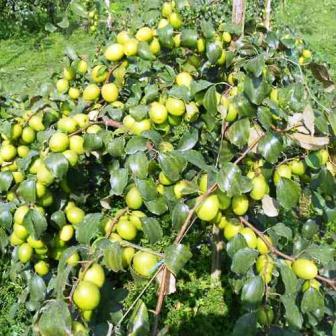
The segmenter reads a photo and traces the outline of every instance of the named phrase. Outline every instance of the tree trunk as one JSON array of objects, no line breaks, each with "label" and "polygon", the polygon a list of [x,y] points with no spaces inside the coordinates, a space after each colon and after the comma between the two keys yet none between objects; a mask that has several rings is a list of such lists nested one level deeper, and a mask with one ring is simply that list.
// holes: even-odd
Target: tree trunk
[{"label": "tree trunk", "polygon": [[265,13],[264,24],[268,31],[269,29],[270,31],[271,25],[271,0],[266,0]]},{"label": "tree trunk", "polygon": [[110,10],[110,0],[105,0],[105,4],[107,8],[108,14],[107,20],[106,25],[107,23],[107,27],[110,31],[112,28],[112,16]]},{"label": "tree trunk", "polygon": [[234,24],[242,27],[242,34],[244,31],[245,11],[245,1],[243,0],[233,0],[232,17],[232,21]]}]

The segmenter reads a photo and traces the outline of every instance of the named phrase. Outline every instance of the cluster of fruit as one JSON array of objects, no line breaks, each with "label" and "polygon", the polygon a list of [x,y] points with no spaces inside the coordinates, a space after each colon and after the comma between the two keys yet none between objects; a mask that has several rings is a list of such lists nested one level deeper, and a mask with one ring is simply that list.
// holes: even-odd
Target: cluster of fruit
[{"label": "cluster of fruit", "polygon": [[84,0],[83,3],[84,6],[88,13],[88,19],[87,17],[88,23],[88,27],[91,33],[92,32],[96,32],[98,27],[99,21],[99,14],[97,9],[96,4],[94,1]]}]

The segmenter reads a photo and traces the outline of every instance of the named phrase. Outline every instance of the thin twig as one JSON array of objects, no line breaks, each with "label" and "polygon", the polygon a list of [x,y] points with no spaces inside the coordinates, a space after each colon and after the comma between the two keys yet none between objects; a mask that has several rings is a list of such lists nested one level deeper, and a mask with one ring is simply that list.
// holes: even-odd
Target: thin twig
[{"label": "thin twig", "polygon": [[241,160],[243,160],[248,153],[252,150],[265,135],[266,134],[263,134],[260,136],[252,142],[252,143],[240,156],[234,163],[234,164],[238,164]]}]

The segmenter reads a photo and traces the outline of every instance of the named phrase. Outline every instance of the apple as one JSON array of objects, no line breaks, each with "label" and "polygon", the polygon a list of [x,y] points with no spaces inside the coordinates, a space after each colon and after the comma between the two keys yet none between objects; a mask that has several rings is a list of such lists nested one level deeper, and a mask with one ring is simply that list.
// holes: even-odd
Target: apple
[{"label": "apple", "polygon": [[193,78],[188,72],[182,72],[178,74],[175,79],[177,85],[180,86],[185,86],[189,88],[192,82]]},{"label": "apple", "polygon": [[74,292],[73,297],[74,303],[82,310],[91,310],[95,309],[98,305],[100,301],[100,294],[99,289],[94,283],[86,281],[80,281],[77,286]]},{"label": "apple", "polygon": [[219,210],[219,203],[218,198],[216,194],[213,194],[204,199],[196,209],[196,213],[199,219],[206,221],[210,221],[214,219],[216,216]]},{"label": "apple", "polygon": [[23,205],[19,207],[18,207],[15,212],[14,215],[14,223],[19,224],[17,225],[22,225],[24,221],[24,217],[25,217],[29,210],[29,207],[27,205]]},{"label": "apple", "polygon": [[116,230],[119,235],[122,239],[129,240],[134,240],[136,237],[137,233],[137,229],[135,225],[126,219],[120,219],[117,224],[116,226]]},{"label": "apple", "polygon": [[50,137],[49,142],[49,147],[52,152],[62,152],[66,150],[68,148],[69,144],[69,138],[67,134],[59,132],[56,132]]},{"label": "apple", "polygon": [[40,115],[33,115],[30,119],[28,124],[36,132],[45,130],[45,127],[43,123],[43,117]]},{"label": "apple", "polygon": [[240,216],[244,215],[247,211],[249,207],[249,202],[248,198],[244,195],[240,195],[238,196],[234,196],[232,199],[232,209],[235,214],[239,216]]},{"label": "apple", "polygon": [[7,162],[11,161],[16,157],[17,153],[16,147],[14,145],[8,144],[2,144],[1,148],[0,149],[0,156],[3,161]]},{"label": "apple", "polygon": [[135,36],[138,41],[145,42],[152,40],[153,36],[153,32],[151,28],[147,27],[141,27],[137,32]]},{"label": "apple", "polygon": [[118,97],[119,93],[118,87],[113,83],[107,83],[109,84],[104,84],[101,89],[101,93],[103,98],[105,101],[110,103],[116,101]]},{"label": "apple", "polygon": [[[269,253],[269,249],[264,240],[259,237],[258,236],[257,243],[257,248],[260,254],[267,254]],[[271,245],[272,243],[271,238],[269,236],[263,235],[264,239],[268,241]]]},{"label": "apple", "polygon": [[239,231],[239,233],[244,237],[249,248],[254,249],[257,247],[257,239],[256,235],[252,229],[248,228],[244,228]]},{"label": "apple", "polygon": [[69,149],[73,151],[79,155],[85,153],[84,146],[84,139],[82,136],[78,135],[74,135],[70,137],[69,142]]},{"label": "apple", "polygon": [[123,266],[124,268],[128,267],[131,263],[134,255],[135,255],[135,249],[132,247],[126,247],[122,249],[122,260]]},{"label": "apple", "polygon": [[30,150],[29,147],[28,147],[24,145],[21,145],[17,147],[17,152],[19,157],[23,158],[27,156]]},{"label": "apple", "polygon": [[103,285],[105,281],[105,274],[104,270],[102,266],[96,263],[95,263],[86,271],[83,277],[83,280],[94,284],[98,287],[101,288]]},{"label": "apple", "polygon": [[18,252],[18,256],[19,260],[23,263],[27,263],[32,257],[33,253],[33,249],[28,243],[24,243],[19,247]]},{"label": "apple", "polygon": [[99,98],[100,94],[100,88],[95,84],[90,84],[84,89],[83,94],[83,98],[84,100],[89,102],[94,101]]},{"label": "apple", "polygon": [[46,262],[42,260],[41,260],[34,265],[34,269],[37,274],[41,276],[44,276],[48,274],[49,272],[49,264]]},{"label": "apple", "polygon": [[[99,83],[103,82],[107,79],[108,73],[107,69],[105,65],[104,65],[101,64],[96,66],[92,69],[91,76],[94,82]],[[96,100],[94,99],[88,99],[91,100]],[[95,92],[96,94],[96,91]]]},{"label": "apple", "polygon": [[139,251],[134,255],[133,260],[133,267],[135,271],[135,272],[141,276],[148,278],[156,269],[158,262],[158,258],[154,255],[150,253],[146,252]]},{"label": "apple", "polygon": [[69,89],[69,83],[67,79],[59,79],[56,84],[57,91],[60,93],[66,93]]},{"label": "apple", "polygon": [[292,268],[295,274],[300,278],[306,280],[311,280],[315,278],[318,274],[318,270],[317,267],[313,261],[307,259],[301,258],[299,258],[292,263]]},{"label": "apple", "polygon": [[66,216],[69,222],[75,226],[79,224],[83,220],[85,216],[85,212],[81,209],[75,206],[65,211],[66,215]]},{"label": "apple", "polygon": [[182,20],[179,14],[174,12],[173,13],[169,15],[169,22],[173,28],[177,29],[181,28],[182,24]]},{"label": "apple", "polygon": [[139,191],[136,186],[134,186],[130,188],[130,189],[127,193],[125,199],[127,206],[131,209],[136,209],[134,210],[141,208],[143,201],[142,197]]},{"label": "apple", "polygon": [[128,55],[128,57],[137,55],[138,49],[138,41],[135,39],[133,38],[129,40],[124,44],[124,52],[127,57]]},{"label": "apple", "polygon": [[57,128],[61,131],[65,133],[71,133],[75,132],[78,128],[78,126],[77,122],[74,118],[70,117],[62,117],[57,123]]},{"label": "apple", "polygon": [[292,173],[295,175],[301,176],[305,174],[306,167],[305,166],[304,162],[301,160],[297,160],[299,159],[295,160],[294,160],[289,163]]},{"label": "apple", "polygon": [[290,179],[292,175],[292,171],[289,165],[285,164],[281,164],[283,165],[278,166],[275,170],[273,178],[275,184],[277,185],[280,181],[281,177]]},{"label": "apple", "polygon": [[61,229],[59,233],[59,236],[61,240],[66,242],[71,240],[73,238],[74,234],[74,229],[72,225],[64,225]]},{"label": "apple", "polygon": [[255,200],[260,200],[268,193],[269,187],[264,176],[262,175],[258,175],[252,179],[252,189],[250,193],[250,197]]},{"label": "apple", "polygon": [[166,102],[166,108],[168,112],[174,116],[182,116],[185,112],[185,106],[184,102],[180,99],[169,97]]},{"label": "apple", "polygon": [[152,121],[157,124],[161,124],[165,122],[167,120],[168,116],[168,112],[166,108],[163,104],[157,102],[153,102],[150,107],[149,112],[149,116]]},{"label": "apple", "polygon": [[21,137],[24,143],[28,144],[32,143],[35,139],[36,135],[34,130],[30,127],[28,126],[24,128],[23,129]]}]

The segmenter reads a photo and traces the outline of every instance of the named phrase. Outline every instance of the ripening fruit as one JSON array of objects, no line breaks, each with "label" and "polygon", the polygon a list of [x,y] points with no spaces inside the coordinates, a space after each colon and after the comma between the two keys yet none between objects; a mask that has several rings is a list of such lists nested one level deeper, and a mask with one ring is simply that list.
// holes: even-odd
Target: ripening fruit
[{"label": "ripening fruit", "polygon": [[70,150],[71,150],[80,155],[81,154],[82,154],[85,152],[84,147],[84,139],[82,136],[78,135],[73,135],[72,137],[71,135],[69,142],[69,146]]},{"label": "ripening fruit", "polygon": [[304,175],[305,171],[305,165],[303,161],[299,160],[294,160],[289,163],[292,173],[296,175],[300,176]]},{"label": "ripening fruit", "polygon": [[155,270],[158,262],[158,258],[154,255],[150,253],[146,252],[139,251],[134,255],[133,260],[133,267],[137,274],[138,274],[144,277],[149,277]]},{"label": "ripening fruit", "polygon": [[142,197],[137,187],[134,186],[130,188],[130,189],[127,193],[125,199],[127,206],[131,209],[136,209],[134,210],[141,208],[143,201]]},{"label": "ripening fruit", "polygon": [[22,240],[24,240],[29,236],[29,232],[27,230],[25,226],[15,223],[14,223],[13,227],[13,231],[16,236],[17,237]]},{"label": "ripening fruit", "polygon": [[232,122],[237,118],[238,114],[238,109],[235,103],[230,103],[228,107],[227,114],[225,118],[226,121],[231,122]]},{"label": "ripening fruit", "polygon": [[67,79],[59,79],[56,84],[57,91],[60,93],[64,93],[68,92],[69,88],[69,83]]},{"label": "ripening fruit", "polygon": [[170,22],[166,19],[161,19],[158,24],[158,29],[159,29],[166,27],[169,23]]},{"label": "ripening fruit", "polygon": [[22,238],[17,237],[15,233],[13,232],[10,236],[10,242],[12,246],[22,245],[24,242],[24,240],[20,239]]},{"label": "ripening fruit", "polygon": [[32,143],[35,139],[36,133],[35,135],[35,131],[30,127],[28,126],[23,129],[21,137],[23,141],[27,144],[28,144]]},{"label": "ripening fruit", "polygon": [[151,120],[149,119],[144,119],[138,122],[135,121],[132,127],[131,131],[136,135],[140,135],[145,131],[147,131],[151,129]]},{"label": "ripening fruit", "polygon": [[30,119],[28,124],[33,130],[39,132],[37,131],[42,131],[46,128],[45,127],[43,124],[43,120],[42,116],[38,115],[33,115]]},{"label": "ripening fruit", "polygon": [[117,34],[117,42],[122,45],[123,45],[129,41],[130,39],[130,37],[127,31],[122,31]]},{"label": "ripening fruit", "polygon": [[118,43],[114,43],[107,48],[104,54],[105,58],[110,61],[119,61],[124,55],[124,50],[123,45],[122,45]]},{"label": "ripening fruit", "polygon": [[123,266],[124,268],[128,267],[131,263],[134,255],[135,255],[135,249],[132,247],[126,247],[122,249],[122,260]]},{"label": "ripening fruit", "polygon": [[100,295],[99,288],[94,284],[90,282],[85,281],[81,281],[78,285],[74,292],[73,299],[75,304],[82,310],[91,310],[95,309],[98,305],[100,301]]},{"label": "ripening fruit", "polygon": [[92,70],[91,76],[94,82],[99,83],[103,82],[107,79],[108,73],[107,68],[103,65],[96,65]]},{"label": "ripening fruit", "polygon": [[23,128],[22,127],[20,124],[14,124],[13,126],[12,124],[11,133],[11,139],[14,140],[18,139],[21,136]]},{"label": "ripening fruit", "polygon": [[180,47],[181,43],[181,34],[179,33],[180,34],[176,34],[173,38],[174,45],[176,48]]},{"label": "ripening fruit", "polygon": [[49,141],[49,147],[52,152],[62,152],[66,150],[68,148],[69,144],[69,138],[65,133],[57,132],[51,136],[51,137]]},{"label": "ripening fruit", "polygon": [[76,252],[72,254],[66,261],[67,264],[71,266],[76,266],[80,260],[80,257],[78,253]]},{"label": "ripening fruit", "polygon": [[73,206],[65,211],[66,216],[69,222],[74,225],[76,226],[78,224],[83,220],[85,216],[85,212],[81,209],[75,206]]},{"label": "ripening fruit", "polygon": [[250,197],[255,200],[260,200],[268,193],[269,189],[269,187],[263,175],[261,175],[254,177],[252,180],[252,189],[250,193]]},{"label": "ripening fruit", "polygon": [[77,68],[77,72],[81,74],[85,74],[86,73],[88,69],[88,65],[86,61],[81,59],[78,63]]},{"label": "ripening fruit", "polygon": [[28,243],[24,243],[19,247],[18,252],[18,257],[21,262],[24,263],[28,262],[31,258],[33,254],[33,249]]},{"label": "ripening fruit", "polygon": [[175,196],[177,199],[181,199],[182,198],[184,194],[184,190],[188,187],[188,182],[184,180],[180,180],[182,181],[178,181],[174,186],[174,192]]},{"label": "ripening fruit", "polygon": [[229,208],[231,204],[231,197],[228,196],[223,192],[219,190],[218,192],[217,190],[217,195],[219,202],[219,209],[221,210],[225,210]]},{"label": "ripening fruit", "polygon": [[89,126],[89,116],[87,114],[81,113],[79,113],[75,115],[74,114],[73,118],[77,123],[80,128],[85,128]]},{"label": "ripening fruit", "polygon": [[315,278],[318,274],[318,270],[314,262],[310,260],[302,258],[299,258],[292,263],[292,268],[295,274],[300,278],[306,280],[310,280]]},{"label": "ripening fruit", "polygon": [[219,210],[219,203],[218,198],[216,194],[209,196],[201,202],[201,204],[197,207],[196,212],[197,216],[202,220],[206,221],[210,221],[214,219],[216,216]]},{"label": "ripening fruit", "polygon": [[226,52],[227,51],[223,50],[220,57],[217,61],[217,64],[221,65],[225,64],[226,58]]},{"label": "ripening fruit", "polygon": [[197,50],[199,53],[203,53],[205,50],[205,42],[203,38],[201,38],[197,40]]},{"label": "ripening fruit", "polygon": [[304,292],[310,289],[311,288],[316,289],[314,290],[319,290],[319,289],[321,285],[321,283],[315,279],[311,279],[313,280],[309,280],[305,281],[302,287],[302,291]]},{"label": "ripening fruit", "polygon": [[24,220],[24,218],[28,212],[29,211],[29,207],[27,205],[23,205],[19,207],[18,207],[15,212],[14,215],[14,222],[19,225],[22,225]]},{"label": "ripening fruit", "polygon": [[278,89],[274,88],[273,87],[270,94],[270,98],[274,103],[278,103]]},{"label": "ripening fruit", "polygon": [[[267,254],[269,253],[269,249],[268,247],[263,240],[259,237],[258,236],[257,243],[257,248],[260,254]],[[272,243],[271,238],[269,236],[263,235],[264,239],[268,241],[271,245]]]},{"label": "ripening fruit", "polygon": [[74,79],[75,77],[75,73],[74,69],[70,66],[63,68],[63,76],[66,80],[70,81]]},{"label": "ripening fruit", "polygon": [[96,134],[102,130],[102,128],[98,125],[92,125],[88,127],[86,131],[88,132],[86,133],[92,134]]},{"label": "ripening fruit", "polygon": [[151,28],[147,27],[142,27],[137,31],[136,36],[135,36],[138,41],[144,42],[152,40],[153,36],[153,32]]},{"label": "ripening fruit", "polygon": [[133,38],[129,40],[124,44],[124,51],[125,55],[129,57],[131,56],[135,56],[137,54],[138,48],[138,40],[137,40]]},{"label": "ripening fruit", "polygon": [[146,215],[141,211],[132,211],[131,215],[129,217],[129,221],[133,224],[135,225],[138,230],[143,230],[142,225],[141,218],[146,217]]},{"label": "ripening fruit", "polygon": [[173,115],[174,116],[180,116],[184,114],[185,112],[185,105],[183,101],[179,99],[171,97],[169,97],[166,102],[166,107],[169,113]]},{"label": "ripening fruit", "polygon": [[104,84],[101,89],[101,92],[102,96],[105,101],[110,103],[116,101],[118,97],[119,93],[119,91],[117,87],[114,83],[107,83],[109,84]]},{"label": "ripening fruit", "polygon": [[78,155],[75,151],[71,150],[67,150],[62,153],[68,161],[72,167],[76,165],[78,161]]},{"label": "ripening fruit", "polygon": [[273,179],[275,184],[278,184],[280,181],[281,177],[290,179],[292,175],[292,171],[289,165],[285,164],[281,164],[283,165],[278,166],[275,171],[274,174]]},{"label": "ripening fruit", "polygon": [[238,196],[234,196],[232,199],[232,209],[235,214],[240,216],[244,215],[247,211],[249,206],[249,202],[248,198],[244,195],[240,195]]},{"label": "ripening fruit", "polygon": [[100,90],[98,86],[95,84],[90,84],[84,89],[83,94],[83,99],[86,101],[93,101],[99,98],[100,94]]},{"label": "ripening fruit", "polygon": [[177,75],[175,80],[177,85],[179,86],[183,86],[190,87],[191,83],[193,79],[191,75],[187,72],[182,72]]},{"label": "ripening fruit", "polygon": [[228,32],[224,32],[222,36],[223,41],[227,43],[230,43],[232,38],[230,33]]},{"label": "ripening fruit", "polygon": [[312,57],[312,54],[310,50],[306,49],[304,49],[302,53],[302,56],[307,59],[308,59]]},{"label": "ripening fruit", "polygon": [[33,236],[29,236],[27,239],[28,244],[33,248],[36,249],[40,249],[44,247],[45,247],[45,245],[42,240],[38,240],[31,237]]},{"label": "ripening fruit", "polygon": [[8,162],[15,158],[17,151],[15,146],[10,144],[2,144],[2,145],[0,149],[0,156],[3,161]]},{"label": "ripening fruit", "polygon": [[137,230],[136,226],[126,219],[120,219],[117,224],[116,226],[116,230],[119,235],[122,239],[129,240],[133,240],[135,239],[137,234]]},{"label": "ripening fruit", "polygon": [[224,237],[228,240],[230,240],[236,236],[240,231],[243,227],[238,221],[227,221],[227,222],[224,228]]},{"label": "ripening fruit", "polygon": [[257,314],[257,320],[261,325],[269,327],[272,323],[274,319],[274,313],[272,307],[268,306],[266,306],[258,309]]},{"label": "ripening fruit", "polygon": [[104,270],[102,266],[96,263],[95,262],[85,273],[83,279],[85,281],[90,282],[94,284],[98,287],[102,287],[105,281],[105,274]]},{"label": "ripening fruit", "polygon": [[177,13],[171,13],[173,14],[169,15],[169,19],[168,17],[169,22],[173,28],[177,29],[181,28],[182,24],[182,20],[179,14]]},{"label": "ripening fruit", "polygon": [[162,8],[161,12],[162,16],[167,18],[172,14],[173,10],[172,4],[169,2],[164,2],[162,6]]},{"label": "ripening fruit", "polygon": [[326,149],[322,149],[318,151],[317,150],[316,154],[319,160],[321,166],[325,165],[328,161],[329,157],[329,154],[327,150]]},{"label": "ripening fruit", "polygon": [[207,191],[208,185],[208,175],[206,174],[202,174],[200,178],[198,183],[200,192],[203,193],[205,193]]},{"label": "ripening fruit", "polygon": [[150,119],[155,123],[157,124],[161,124],[165,122],[166,121],[168,116],[168,112],[166,108],[163,104],[157,102],[153,102],[150,107],[149,114]]},{"label": "ripening fruit", "polygon": [[72,225],[66,225],[62,227],[59,234],[59,238],[63,241],[67,242],[67,241],[71,240],[74,235],[74,229]]},{"label": "ripening fruit", "polygon": [[171,185],[173,182],[161,171],[159,174],[159,182],[163,185]]},{"label": "ripening fruit", "polygon": [[272,258],[268,255],[263,255],[259,256],[256,262],[256,267],[257,271],[260,275],[266,284],[267,284],[271,281],[273,268],[274,268],[274,262]]},{"label": "ripening fruit", "polygon": [[244,228],[239,231],[239,232],[242,236],[243,235],[249,248],[254,249],[257,247],[257,239],[256,235],[252,229],[248,228]]},{"label": "ripening fruit", "polygon": [[49,273],[49,264],[46,262],[42,260],[41,260],[34,265],[34,269],[37,274],[41,276],[44,276]]},{"label": "ripening fruit", "polygon": [[160,53],[161,49],[161,47],[158,39],[156,38],[154,38],[151,42],[149,46],[149,48],[153,55],[156,55]]},{"label": "ripening fruit", "polygon": [[57,128],[61,131],[67,133],[72,133],[76,131],[78,127],[78,125],[75,119],[71,117],[62,117],[57,123]]}]

